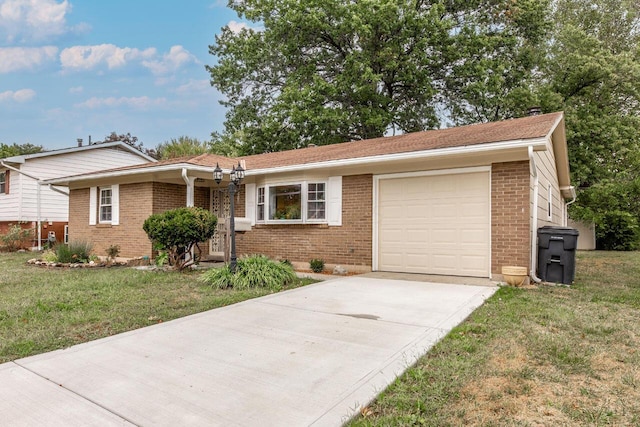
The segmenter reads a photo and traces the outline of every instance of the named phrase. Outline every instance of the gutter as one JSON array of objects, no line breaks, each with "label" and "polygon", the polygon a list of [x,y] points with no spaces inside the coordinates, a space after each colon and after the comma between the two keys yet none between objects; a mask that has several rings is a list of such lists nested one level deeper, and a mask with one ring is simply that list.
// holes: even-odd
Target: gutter
[{"label": "gutter", "polygon": [[538,207],[539,185],[539,179],[537,171],[537,167],[535,162],[533,146],[529,144],[528,149],[528,153],[530,164],[530,171],[534,178],[533,195],[533,215],[531,229],[531,259],[530,278],[536,283],[541,283],[542,280],[536,276],[537,262],[537,235]]}]

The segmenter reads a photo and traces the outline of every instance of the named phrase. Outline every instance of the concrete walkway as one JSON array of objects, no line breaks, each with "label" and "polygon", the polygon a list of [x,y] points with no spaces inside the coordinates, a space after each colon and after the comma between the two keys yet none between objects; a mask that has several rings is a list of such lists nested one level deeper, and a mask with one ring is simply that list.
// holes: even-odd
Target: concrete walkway
[{"label": "concrete walkway", "polygon": [[339,426],[364,406],[495,291],[496,287],[430,283],[354,276],[336,279],[202,313],[57,351],[27,358],[0,365],[0,420],[7,426],[114,426],[133,425],[156,426],[307,426]]}]

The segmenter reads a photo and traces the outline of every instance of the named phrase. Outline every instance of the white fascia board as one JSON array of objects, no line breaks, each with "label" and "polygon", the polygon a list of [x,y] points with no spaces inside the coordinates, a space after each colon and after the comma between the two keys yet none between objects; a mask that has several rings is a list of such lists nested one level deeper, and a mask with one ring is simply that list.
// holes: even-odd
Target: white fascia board
[{"label": "white fascia board", "polygon": [[[125,176],[132,176],[150,173],[166,172],[175,171],[180,175],[184,167],[188,171],[191,171],[209,173],[213,173],[214,167],[200,166],[184,163],[175,164],[144,167],[133,169],[100,172],[96,173],[57,178],[45,181],[44,182],[45,184],[66,185],[73,182],[111,178],[115,178]],[[231,171],[222,171],[228,173]]]},{"label": "white fascia board", "polygon": [[473,154],[480,154],[495,151],[500,151],[510,149],[526,148],[533,145],[535,151],[544,151],[547,147],[547,137],[515,140],[495,143],[481,144],[467,146],[398,153],[372,156],[349,159],[343,159],[304,164],[270,168],[258,169],[254,170],[250,169],[245,172],[245,176],[290,172],[296,172],[304,170],[337,167],[353,166],[378,163],[401,160],[411,160],[435,158],[454,155]]}]

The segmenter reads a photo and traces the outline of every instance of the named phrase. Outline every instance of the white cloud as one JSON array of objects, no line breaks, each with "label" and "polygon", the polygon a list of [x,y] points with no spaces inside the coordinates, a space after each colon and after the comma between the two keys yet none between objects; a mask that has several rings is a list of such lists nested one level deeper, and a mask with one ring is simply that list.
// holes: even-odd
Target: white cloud
[{"label": "white cloud", "polygon": [[[236,33],[236,34],[241,32],[242,30],[247,29],[253,29],[247,24],[242,22],[238,22],[234,20],[231,20],[227,25],[231,32]],[[258,28],[254,28],[254,30],[258,30]]]},{"label": "white cloud", "polygon": [[175,89],[175,93],[181,95],[200,94],[208,90],[213,91],[209,80],[192,80],[184,84],[179,86]]},{"label": "white cloud", "polygon": [[78,87],[73,87],[69,89],[69,93],[75,94],[76,93],[82,93],[84,90],[83,86],[76,86]]},{"label": "white cloud", "polygon": [[47,62],[55,60],[58,48],[54,46],[43,46],[45,47],[29,48],[14,47],[4,48],[0,48],[0,74],[26,70],[31,70]]},{"label": "white cloud", "polygon": [[159,107],[167,104],[166,98],[150,98],[146,96],[140,97],[111,97],[103,98],[93,97],[81,103],[75,105],[75,107],[81,108],[96,109],[104,107],[112,108],[119,107],[127,107],[144,110],[153,107]]},{"label": "white cloud", "polygon": [[126,65],[130,62],[152,57],[156,55],[156,50],[152,48],[142,50],[127,47],[121,48],[111,44],[100,44],[102,45],[82,46],[74,46],[63,50],[60,55],[61,64],[64,70],[91,70],[106,65],[108,69],[120,68]]},{"label": "white cloud", "polygon": [[171,47],[169,52],[163,55],[163,57],[159,60],[146,60],[142,62],[144,66],[151,70],[152,73],[156,75],[165,75],[173,73],[183,66],[190,63],[198,63],[197,58],[188,51],[179,45]]},{"label": "white cloud", "polygon": [[42,40],[54,36],[58,36],[70,30],[67,26],[65,17],[71,10],[71,4],[66,0],[60,2],[53,0],[5,0],[0,3],[0,37],[4,37],[9,42],[32,40]]},{"label": "white cloud", "polygon": [[36,96],[36,92],[31,89],[22,89],[15,91],[10,91],[0,92],[0,102],[9,101],[13,101],[21,103],[26,102],[32,99]]}]

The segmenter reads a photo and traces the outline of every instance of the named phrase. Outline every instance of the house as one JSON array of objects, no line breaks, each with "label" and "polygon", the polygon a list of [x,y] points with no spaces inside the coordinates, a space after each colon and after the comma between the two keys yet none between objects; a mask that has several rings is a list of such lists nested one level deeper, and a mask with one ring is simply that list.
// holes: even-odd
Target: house
[{"label": "house", "polygon": [[[576,196],[570,181],[563,113],[554,113],[509,120],[243,157],[234,159],[208,154],[51,180],[51,184],[68,186],[70,190],[70,239],[90,239],[99,253],[117,242],[124,257],[152,255],[152,247],[142,228],[143,221],[151,214],[178,207],[194,205],[209,209],[224,221],[229,217],[229,202],[226,183],[216,184],[211,174],[218,163],[222,167],[228,180],[230,168],[240,163],[247,172],[235,198],[236,216],[246,218],[236,239],[239,254],[261,253],[275,258],[307,263],[311,258],[322,258],[328,265],[339,264],[354,270],[370,270],[480,277],[498,277],[503,266],[531,267],[535,262],[537,228],[546,225],[565,225],[567,218],[567,202]],[[220,233],[208,243],[205,253],[219,256],[223,246]],[[111,194],[110,203],[104,204],[104,194]]]},{"label": "house", "polygon": [[38,223],[41,223],[40,234],[40,242],[48,240],[49,236],[59,242],[65,240],[65,232],[68,221],[68,189],[43,183],[43,181],[73,174],[92,172],[104,169],[145,164],[156,160],[124,143],[118,141],[87,145],[49,151],[32,154],[15,156],[0,159],[0,234],[5,234],[11,225],[18,224],[23,228],[38,230]]}]

